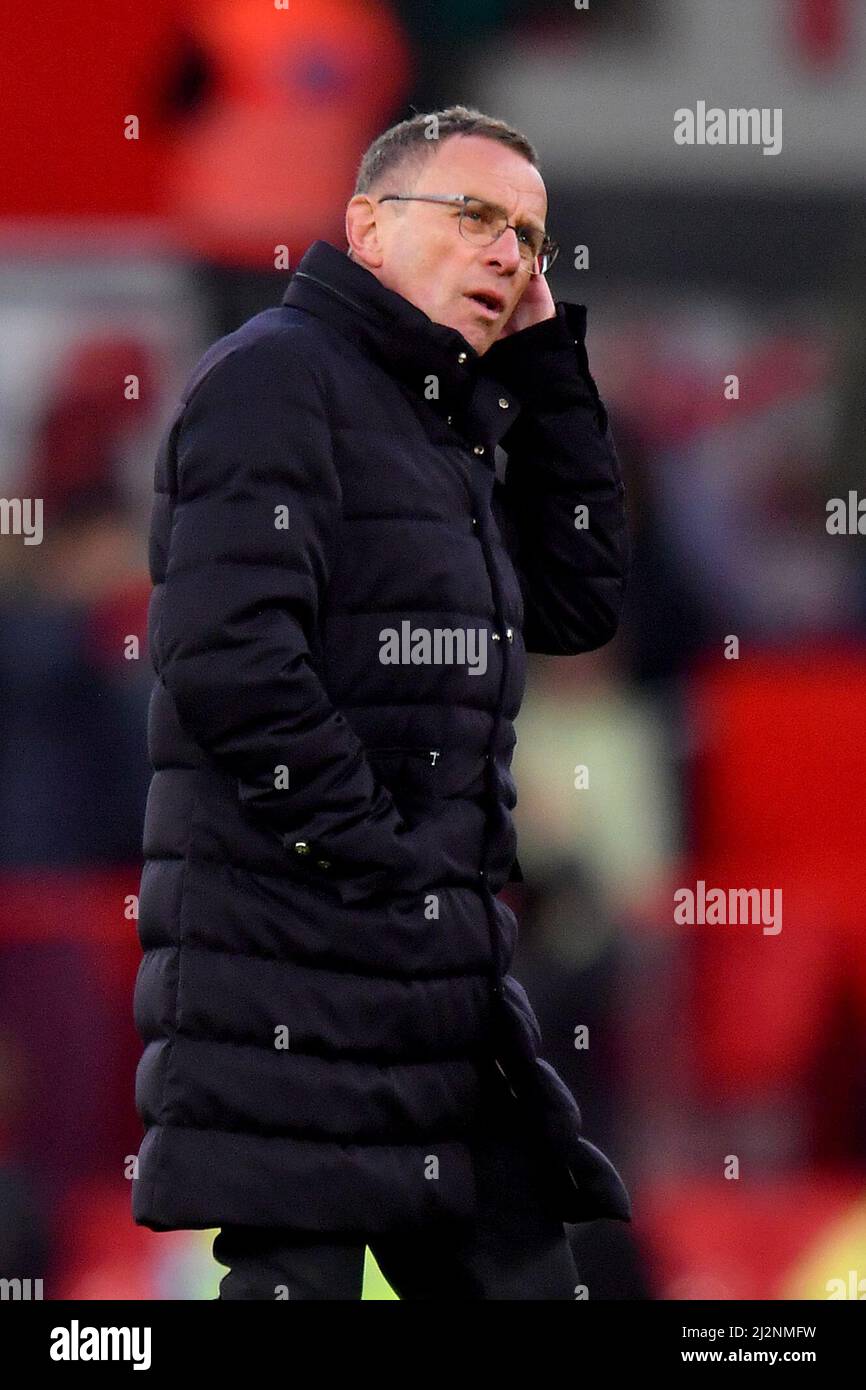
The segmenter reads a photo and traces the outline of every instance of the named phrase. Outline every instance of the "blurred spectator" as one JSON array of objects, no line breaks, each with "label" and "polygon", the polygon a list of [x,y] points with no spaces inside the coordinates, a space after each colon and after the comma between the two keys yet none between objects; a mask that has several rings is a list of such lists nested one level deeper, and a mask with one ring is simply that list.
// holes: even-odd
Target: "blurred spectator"
[{"label": "blurred spectator", "polygon": [[[139,429],[143,403],[126,401],[120,388],[125,372],[142,373],[145,362],[133,343],[93,343],[72,354],[70,367],[47,402],[20,485],[21,495],[43,502],[43,539],[31,547],[15,535],[1,538],[7,582],[0,603],[0,864],[11,866],[136,862],[141,854],[141,829],[149,775],[144,738],[150,677],[145,642],[149,585],[141,539],[127,513],[119,475],[119,458],[128,432]],[[129,637],[140,645],[137,659],[126,658]]]},{"label": "blurred spectator", "polygon": [[666,540],[656,482],[653,477],[654,459],[650,445],[642,437],[638,416],[621,409],[612,420],[627,490],[633,561],[622,626],[622,656],[630,675],[637,681],[669,680],[677,676],[708,643],[711,635],[720,640],[723,625],[700,593],[684,563]]}]

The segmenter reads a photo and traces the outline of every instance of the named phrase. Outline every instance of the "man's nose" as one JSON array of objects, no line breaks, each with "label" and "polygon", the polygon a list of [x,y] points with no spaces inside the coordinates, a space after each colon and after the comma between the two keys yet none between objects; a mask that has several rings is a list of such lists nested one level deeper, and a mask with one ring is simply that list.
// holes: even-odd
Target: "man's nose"
[{"label": "man's nose", "polygon": [[516,232],[512,227],[507,227],[494,243],[487,248],[486,260],[491,264],[499,263],[504,269],[512,272],[518,269],[521,261],[520,248]]}]

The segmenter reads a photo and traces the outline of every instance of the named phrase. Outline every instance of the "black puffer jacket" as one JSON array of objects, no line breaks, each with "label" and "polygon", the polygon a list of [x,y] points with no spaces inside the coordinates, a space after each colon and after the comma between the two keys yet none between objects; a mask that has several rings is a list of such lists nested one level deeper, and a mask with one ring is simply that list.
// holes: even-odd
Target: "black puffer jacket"
[{"label": "black puffer jacket", "polygon": [[525,684],[525,650],[572,655],[604,644],[617,629],[628,559],[622,484],[606,415],[587,367],[584,307],[558,304],[556,317],[500,342],[482,356],[327,242],[316,242],[305,255],[282,300],[212,346],[198,364],[159,451],[151,539],[150,654],[157,673],[147,731],[153,772],[146,813],[138,930],[144,953],[135,990],[135,1023],[146,1045],[136,1075],[136,1103],[146,1130],[132,1192],[135,1222],[157,1229],[252,1225],[377,1233],[474,1215],[475,1183],[468,1142],[483,1078],[497,1065],[514,1094],[514,1120],[536,1135],[564,1221],[630,1216],[627,1193],[611,1163],[584,1139],[572,1093],[539,1056],[539,1026],[524,991],[508,973],[518,923],[497,896],[515,863],[513,729]]}]

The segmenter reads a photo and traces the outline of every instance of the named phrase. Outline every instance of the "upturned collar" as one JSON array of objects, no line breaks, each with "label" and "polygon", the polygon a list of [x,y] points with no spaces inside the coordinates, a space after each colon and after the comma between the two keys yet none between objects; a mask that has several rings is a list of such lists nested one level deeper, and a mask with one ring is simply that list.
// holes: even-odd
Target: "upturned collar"
[{"label": "upturned collar", "polygon": [[[586,307],[558,301],[555,316],[494,343],[485,354],[479,354],[458,330],[436,322],[406,298],[384,286],[375,275],[327,241],[317,240],[304,253],[281,300],[284,305],[300,308],[330,324],[420,396],[430,400],[435,409],[469,437],[485,438],[490,453],[522,410],[542,397],[550,400],[591,396],[597,404],[597,392],[589,374],[585,348]],[[427,391],[432,377],[436,379],[436,393]]]},{"label": "upturned collar", "polygon": [[437,378],[440,397],[446,396],[454,402],[468,398],[482,369],[483,358],[457,329],[437,323],[406,298],[383,285],[374,274],[328,242],[317,239],[304,254],[283,296],[282,304],[298,307],[331,323],[376,359],[393,375],[399,377],[423,395],[426,381],[432,376]]}]

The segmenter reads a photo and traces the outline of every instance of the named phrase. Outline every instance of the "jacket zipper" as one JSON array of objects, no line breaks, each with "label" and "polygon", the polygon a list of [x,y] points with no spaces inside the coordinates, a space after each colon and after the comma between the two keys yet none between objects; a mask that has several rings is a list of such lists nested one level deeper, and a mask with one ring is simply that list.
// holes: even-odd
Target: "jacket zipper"
[{"label": "jacket zipper", "polygon": [[[579,1184],[575,1178],[570,1166],[563,1157],[560,1162],[566,1173],[571,1187],[583,1198],[583,1191]],[[506,1084],[514,1100],[519,1103],[519,1097],[513,1088],[509,1079],[498,1058],[494,1058],[495,1065]]]},{"label": "jacket zipper", "polygon": [[506,1083],[507,1087],[515,1101],[520,1100],[513,1088],[509,1079],[500,1062],[497,1058],[494,1058],[495,1065]]}]

